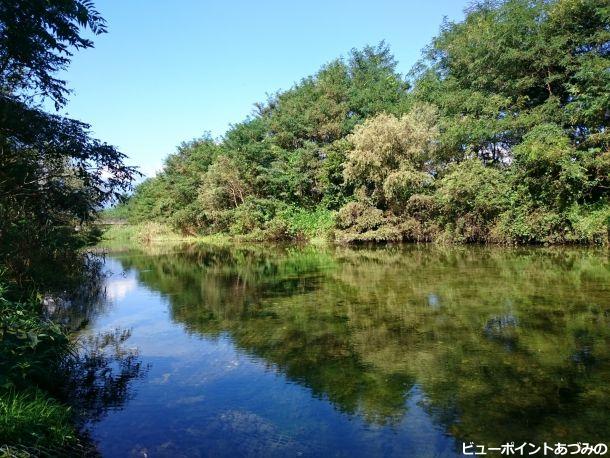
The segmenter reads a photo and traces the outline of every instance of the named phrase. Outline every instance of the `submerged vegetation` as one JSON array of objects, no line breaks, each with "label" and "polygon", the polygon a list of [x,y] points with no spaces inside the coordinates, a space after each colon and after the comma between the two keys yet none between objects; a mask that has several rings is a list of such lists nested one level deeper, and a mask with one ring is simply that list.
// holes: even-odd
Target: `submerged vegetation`
[{"label": "submerged vegetation", "polygon": [[326,235],[340,242],[371,241],[432,241],[516,243],[607,243],[610,224],[610,11],[605,0],[508,0],[476,3],[468,9],[464,22],[446,22],[407,78],[397,72],[395,60],[386,44],[351,51],[347,58],[331,61],[313,75],[257,105],[254,115],[232,127],[219,141],[206,137],[182,144],[166,161],[163,171],[139,185],[127,203],[111,211],[135,224],[148,221],[161,222],[189,235],[220,233],[257,239],[291,239]]}]

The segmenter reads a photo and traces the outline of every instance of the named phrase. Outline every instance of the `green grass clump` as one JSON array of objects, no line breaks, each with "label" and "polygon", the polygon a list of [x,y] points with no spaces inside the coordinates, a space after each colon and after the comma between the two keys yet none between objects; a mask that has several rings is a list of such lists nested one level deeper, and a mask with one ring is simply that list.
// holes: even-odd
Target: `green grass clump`
[{"label": "green grass clump", "polygon": [[281,214],[280,218],[285,221],[292,230],[304,234],[307,238],[324,237],[332,230],[334,225],[333,212],[323,208],[318,208],[311,210],[295,207],[291,207]]},{"label": "green grass clump", "polygon": [[[226,230],[205,235],[182,235],[167,224],[152,222],[136,224],[114,225],[108,226],[105,230],[98,245],[103,248],[115,248],[121,246],[133,244],[148,245],[148,244],[186,241],[199,241],[213,243],[226,243],[231,240],[256,242],[269,241],[294,241],[319,240],[326,239],[332,231],[334,220],[334,212],[323,208],[307,209],[279,204],[275,201],[251,200],[248,204],[230,212],[228,216],[229,225]],[[274,208],[277,203],[279,208]]]},{"label": "green grass clump", "polygon": [[0,444],[14,445],[27,444],[28,447],[44,447],[61,446],[72,443],[76,440],[75,432],[72,425],[72,416],[70,408],[56,401],[40,390],[30,390],[23,392],[17,392],[13,389],[0,394]]},{"label": "green grass clump", "polygon": [[140,224],[110,225],[104,232],[98,245],[104,247],[111,247],[123,244],[138,243],[146,244],[162,242],[179,241],[190,238],[179,234],[168,225],[154,222],[148,222]]},{"label": "green grass clump", "polygon": [[[51,394],[62,372],[62,362],[70,354],[71,346],[68,336],[61,327],[43,318],[36,301],[18,302],[7,298],[7,289],[0,283],[0,444],[7,447],[16,447],[23,446],[29,449],[39,447],[60,447],[75,442],[76,438],[71,409],[66,405],[55,400]],[[15,456],[12,449],[0,450],[0,456]]]}]

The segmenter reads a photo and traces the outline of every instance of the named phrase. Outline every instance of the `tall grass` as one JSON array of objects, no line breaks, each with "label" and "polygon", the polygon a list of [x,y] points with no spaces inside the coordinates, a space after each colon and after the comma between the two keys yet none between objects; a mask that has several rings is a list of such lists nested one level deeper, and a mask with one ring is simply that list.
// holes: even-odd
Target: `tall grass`
[{"label": "tall grass", "polygon": [[168,226],[164,224],[153,222],[149,222],[135,225],[117,225],[109,226],[104,232],[98,245],[104,247],[111,247],[123,244],[137,243],[146,244],[173,241],[178,241],[186,239],[187,237],[179,234]]},{"label": "tall grass", "polygon": [[47,394],[35,389],[22,392],[10,390],[0,394],[0,444],[26,444],[30,446],[61,446],[77,441],[72,424],[72,418],[70,408],[50,398]]},{"label": "tall grass", "polygon": [[275,217],[250,229],[245,233],[240,230],[234,233],[226,232],[217,232],[210,235],[181,235],[168,225],[154,222],[150,222],[133,225],[129,224],[108,226],[104,232],[98,246],[102,248],[118,248],[122,246],[134,244],[147,245],[158,243],[163,243],[185,241],[197,241],[215,244],[233,241],[259,242],[266,241],[318,241],[327,239],[334,226],[334,213],[325,209],[306,209],[294,207],[289,207],[277,213]]}]

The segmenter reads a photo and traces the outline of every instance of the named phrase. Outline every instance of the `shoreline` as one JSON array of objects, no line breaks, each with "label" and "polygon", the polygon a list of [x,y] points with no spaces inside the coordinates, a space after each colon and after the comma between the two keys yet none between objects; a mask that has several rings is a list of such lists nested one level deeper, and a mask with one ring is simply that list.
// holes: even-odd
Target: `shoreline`
[{"label": "shoreline", "polygon": [[563,247],[610,249],[610,238],[601,243],[579,243],[573,242],[539,243],[498,242],[486,241],[469,242],[451,241],[443,239],[411,241],[412,240],[380,241],[373,240],[365,241],[339,242],[323,235],[318,235],[310,237],[301,237],[293,239],[275,240],[254,239],[244,235],[233,235],[222,233],[206,235],[180,235],[167,226],[156,223],[147,223],[154,225],[155,229],[152,233],[147,232],[147,224],[130,224],[114,225],[104,231],[99,242],[93,248],[107,249],[127,245],[146,246],[164,244],[193,243],[203,243],[213,245],[271,244],[286,245],[332,247],[360,247],[373,246],[377,247],[405,245],[425,245],[445,247],[463,247],[467,246],[517,248],[540,248]]}]

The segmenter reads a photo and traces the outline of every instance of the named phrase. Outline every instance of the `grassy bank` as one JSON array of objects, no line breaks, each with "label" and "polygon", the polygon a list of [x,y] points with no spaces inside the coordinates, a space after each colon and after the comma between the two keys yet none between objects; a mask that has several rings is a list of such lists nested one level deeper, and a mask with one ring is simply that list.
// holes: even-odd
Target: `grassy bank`
[{"label": "grassy bank", "polygon": [[105,246],[115,244],[138,242],[139,243],[167,242],[187,240],[189,236],[181,235],[174,231],[169,226],[159,223],[150,222],[136,225],[126,224],[110,225],[105,227],[102,237],[98,245]]},{"label": "grassy bank", "polygon": [[18,449],[25,446],[30,450],[74,446],[77,442],[77,434],[73,423],[71,407],[56,399],[57,380],[61,380],[63,360],[70,354],[71,346],[68,334],[56,324],[42,318],[40,306],[35,300],[24,302],[8,300],[6,287],[0,286],[0,444]]},{"label": "grassy bank", "polygon": [[222,244],[231,242],[231,238],[227,235],[217,234],[205,236],[198,236],[181,234],[174,230],[170,226],[160,223],[152,223],[130,224],[124,224],[108,226],[104,229],[101,239],[96,246],[101,249],[118,249],[136,244],[137,245],[169,245],[184,242],[202,242],[214,244]]},{"label": "grassy bank", "polygon": [[[452,227],[442,229],[433,224],[426,225],[415,222],[394,225],[390,223],[377,225],[375,230],[358,230],[338,228],[333,227],[333,215],[325,215],[321,218],[313,217],[309,214],[296,214],[291,222],[274,220],[262,226],[245,233],[218,232],[205,235],[195,234],[181,234],[168,224],[152,222],[109,226],[104,232],[97,246],[100,248],[115,249],[134,244],[143,245],[180,243],[181,242],[198,242],[216,245],[245,242],[281,242],[306,243],[319,245],[330,244],[345,245],[367,243],[397,243],[401,242],[432,243],[443,245],[484,244],[511,246],[521,244],[501,237],[491,238],[484,242],[456,236]],[[536,245],[554,246],[567,245],[587,245],[608,246],[610,242],[610,233],[605,222],[599,219],[581,229],[584,235],[567,240],[561,239],[532,243]],[[375,215],[357,215],[360,217],[369,216],[368,222],[375,220]],[[408,237],[403,234],[408,233]]]},{"label": "grassy bank", "polygon": [[190,234],[181,234],[169,224],[153,222],[107,225],[98,246],[104,248],[111,248],[134,243],[143,244],[188,242],[204,242],[214,244],[222,244],[232,242],[244,242],[287,241],[317,243],[324,243],[332,237],[332,230],[334,223],[334,214],[326,210],[309,211],[301,209],[292,208],[269,220],[259,219],[251,214],[245,214],[236,219],[221,232],[205,234],[194,233]]}]

